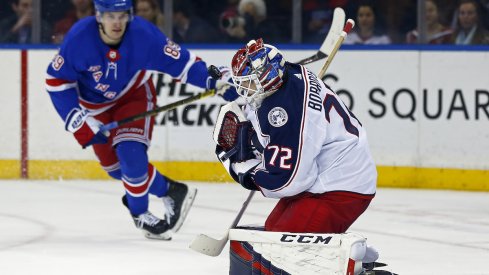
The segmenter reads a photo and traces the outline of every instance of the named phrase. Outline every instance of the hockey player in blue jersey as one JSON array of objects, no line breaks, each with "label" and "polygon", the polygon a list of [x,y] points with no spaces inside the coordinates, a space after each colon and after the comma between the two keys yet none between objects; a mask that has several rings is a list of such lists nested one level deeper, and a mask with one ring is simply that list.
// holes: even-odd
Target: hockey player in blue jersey
[{"label": "hockey player in blue jersey", "polygon": [[[156,93],[148,71],[153,70],[165,73],[184,82],[208,89],[217,89],[219,94],[229,100],[237,96],[233,87],[226,84],[231,75],[229,70],[224,69],[223,77],[217,81],[210,77],[207,71],[206,63],[184,48],[174,43],[150,23],[133,14],[132,0],[94,0],[96,16],[83,19],[76,23],[66,36],[58,52],[47,70],[46,86],[55,109],[64,121],[66,130],[71,132],[83,148],[92,145],[102,167],[113,178],[122,180],[125,191],[123,202],[129,210],[136,226],[142,230],[147,238],[171,239],[172,233],[179,230],[194,200],[197,190],[179,182],[174,181],[162,175],[149,162],[147,152],[152,136],[154,117],[148,117],[122,126],[108,132],[98,131],[101,125],[153,109],[156,105]],[[165,219],[160,219],[148,211],[148,194],[162,198],[166,208]]]}]

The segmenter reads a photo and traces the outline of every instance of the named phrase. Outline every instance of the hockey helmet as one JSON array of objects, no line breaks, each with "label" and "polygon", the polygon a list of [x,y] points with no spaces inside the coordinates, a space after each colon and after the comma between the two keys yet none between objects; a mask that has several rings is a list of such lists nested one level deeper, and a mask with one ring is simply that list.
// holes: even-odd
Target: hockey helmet
[{"label": "hockey helmet", "polygon": [[285,68],[285,60],[279,50],[273,46],[268,44],[264,44],[262,38],[249,41],[245,47],[237,51],[232,60],[233,80],[238,94],[246,99],[246,101],[256,108],[259,108],[263,99],[272,94],[280,88],[283,83],[283,76]]},{"label": "hockey helmet", "polygon": [[103,13],[106,12],[116,12],[125,11],[129,12],[130,20],[130,21],[134,18],[133,5],[132,0],[94,0],[94,5],[98,16]]}]

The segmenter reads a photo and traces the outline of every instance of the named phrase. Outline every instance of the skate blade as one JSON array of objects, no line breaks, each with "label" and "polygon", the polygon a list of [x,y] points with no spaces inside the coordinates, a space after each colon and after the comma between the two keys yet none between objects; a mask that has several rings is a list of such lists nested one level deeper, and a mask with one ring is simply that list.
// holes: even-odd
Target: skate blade
[{"label": "skate blade", "polygon": [[146,238],[150,239],[161,240],[169,241],[173,239],[172,238],[171,233],[167,231],[168,232],[163,233],[159,235],[158,234],[154,234],[147,232],[143,232],[143,234]]},{"label": "skate blade", "polygon": [[172,229],[173,232],[178,232],[183,224],[190,209],[193,204],[194,201],[197,193],[197,189],[189,187],[188,192],[183,204],[179,219],[175,224],[175,225]]},{"label": "skate blade", "polygon": [[363,262],[362,267],[368,270],[373,270],[374,268],[383,267],[387,266],[387,264],[379,262],[371,262],[369,263],[364,263]]}]

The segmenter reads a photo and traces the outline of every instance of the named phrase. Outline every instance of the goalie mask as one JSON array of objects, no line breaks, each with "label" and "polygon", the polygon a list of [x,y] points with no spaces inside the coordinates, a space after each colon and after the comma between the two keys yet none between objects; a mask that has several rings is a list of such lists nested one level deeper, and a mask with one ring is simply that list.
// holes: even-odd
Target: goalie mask
[{"label": "goalie mask", "polygon": [[281,53],[273,46],[263,43],[263,40],[261,39],[249,41],[247,45],[236,53],[232,59],[233,81],[239,95],[246,99],[247,102],[255,108],[259,108],[264,98],[271,95],[280,88],[283,83],[282,79],[285,68],[285,61]]}]

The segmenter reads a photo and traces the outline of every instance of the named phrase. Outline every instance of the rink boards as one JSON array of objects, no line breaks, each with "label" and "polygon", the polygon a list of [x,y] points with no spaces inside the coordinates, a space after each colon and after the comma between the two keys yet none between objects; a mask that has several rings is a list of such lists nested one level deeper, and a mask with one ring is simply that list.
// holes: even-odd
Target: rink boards
[{"label": "rink boards", "polygon": [[[340,96],[366,128],[372,153],[379,168],[379,185],[418,188],[439,188],[489,191],[489,126],[489,79],[487,75],[489,60],[489,53],[484,51],[425,51],[396,49],[392,50],[347,50],[340,51],[331,66],[325,80]],[[43,49],[27,51],[26,59],[21,59],[21,50],[0,50],[2,65],[2,107],[0,111],[3,129],[0,139],[0,178],[20,178],[22,147],[28,160],[22,167],[27,167],[29,178],[37,179],[58,178],[107,178],[95,159],[91,150],[81,150],[71,135],[65,132],[63,123],[56,113],[44,88],[45,68],[57,51]],[[164,114],[158,115],[149,156],[157,167],[171,176],[182,179],[223,182],[230,180],[225,171],[216,161],[212,136],[214,120],[223,101],[218,97],[204,99]],[[154,79],[159,94],[158,101],[159,106],[179,100],[199,92],[198,88],[173,82],[168,76],[155,74]],[[234,50],[208,50],[193,50],[210,64],[229,65]],[[22,146],[21,90],[26,87],[27,102],[26,115],[27,143]],[[285,50],[284,55],[289,60],[299,60],[312,54],[314,50]],[[319,71],[322,61],[307,66],[314,72]],[[22,75],[22,63],[26,69],[27,76]],[[26,80],[26,86],[21,85],[22,79]]]}]

